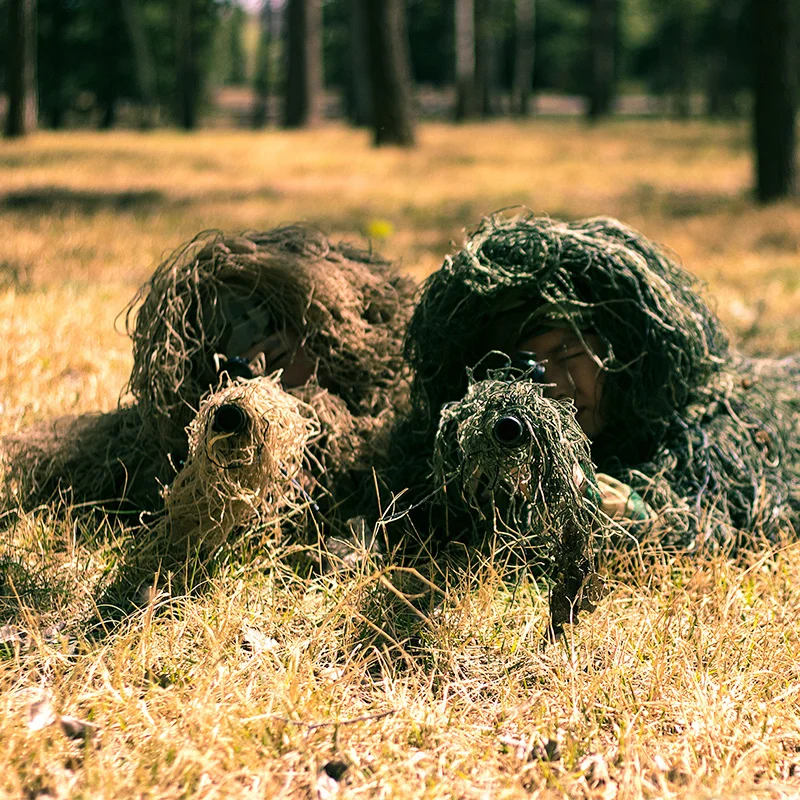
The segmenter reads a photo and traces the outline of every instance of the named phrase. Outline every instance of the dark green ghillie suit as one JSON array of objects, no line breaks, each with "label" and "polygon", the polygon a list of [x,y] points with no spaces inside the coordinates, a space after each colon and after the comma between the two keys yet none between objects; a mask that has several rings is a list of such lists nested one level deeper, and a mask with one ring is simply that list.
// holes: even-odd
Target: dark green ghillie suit
[{"label": "dark green ghillie suit", "polygon": [[264,361],[236,358],[266,336],[286,333],[289,349],[301,349],[315,368],[313,377],[288,391],[313,408],[323,429],[310,445],[309,461],[315,465],[309,486],[327,494],[357,466],[368,466],[385,444],[384,430],[407,399],[401,344],[415,286],[378,255],[343,244],[335,245],[316,229],[295,225],[230,238],[215,230],[198,236],[162,263],[129,306],[128,317],[134,360],[129,387],[133,402],[107,415],[90,415],[43,426],[7,445],[11,477],[20,504],[27,506],[45,502],[61,491],[73,502],[91,502],[123,498],[132,510],[160,509],[162,485],[170,483],[188,455],[187,428],[206,394],[220,386],[222,372],[258,376],[270,371]]},{"label": "dark green ghillie suit", "polygon": [[410,500],[430,491],[431,455],[443,404],[462,398],[468,390],[468,371],[496,350],[513,357],[517,343],[545,328],[564,327],[597,334],[604,346],[602,410],[606,425],[592,443],[591,455],[597,469],[633,487],[660,516],[653,532],[663,544],[685,549],[707,546],[730,548],[761,535],[771,537],[796,523],[800,502],[800,455],[797,442],[800,425],[800,360],[750,361],[731,351],[724,330],[700,294],[698,283],[666,252],[617,220],[604,218],[568,223],[530,217],[486,220],[462,248],[427,280],[409,327],[405,352],[414,372],[410,415],[396,431],[394,463],[407,452],[406,466],[393,476],[393,486],[411,486]]}]

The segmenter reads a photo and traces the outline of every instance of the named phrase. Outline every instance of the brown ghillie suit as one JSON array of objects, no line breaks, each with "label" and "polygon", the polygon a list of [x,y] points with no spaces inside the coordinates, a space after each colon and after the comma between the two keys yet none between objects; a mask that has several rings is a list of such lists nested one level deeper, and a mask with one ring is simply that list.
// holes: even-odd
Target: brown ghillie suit
[{"label": "brown ghillie suit", "polygon": [[[366,468],[384,445],[384,433],[397,409],[406,403],[401,343],[415,286],[376,254],[344,245],[335,245],[316,229],[295,225],[230,238],[217,231],[201,234],[162,263],[131,304],[127,312],[135,365],[128,385],[135,402],[105,415],[88,415],[45,425],[6,443],[6,456],[17,502],[24,507],[45,502],[61,491],[70,502],[114,501],[105,507],[150,510],[161,507],[162,486],[170,484],[190,452],[186,430],[206,394],[226,384],[220,373],[234,370],[225,364],[231,342],[243,329],[239,316],[246,318],[244,329],[264,335],[287,331],[317,366],[314,377],[289,392],[312,409],[322,429],[308,444],[308,489],[330,497],[337,490],[356,491],[346,480],[353,468]],[[263,374],[264,362],[247,365],[253,375]]]}]

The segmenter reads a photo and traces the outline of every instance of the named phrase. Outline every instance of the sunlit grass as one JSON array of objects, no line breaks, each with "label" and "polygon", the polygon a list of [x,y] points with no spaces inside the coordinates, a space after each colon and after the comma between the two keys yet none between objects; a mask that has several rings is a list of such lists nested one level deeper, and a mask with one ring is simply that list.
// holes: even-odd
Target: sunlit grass
[{"label": "sunlit grass", "polygon": [[[349,576],[300,579],[277,553],[228,561],[205,590],[190,598],[157,598],[116,632],[104,635],[81,627],[114,564],[121,530],[75,512],[57,518],[47,511],[4,518],[0,550],[0,627],[0,685],[0,795],[11,797],[316,797],[792,797],[800,793],[800,549],[742,556],[738,562],[665,559],[643,567],[610,566],[611,592],[598,608],[556,644],[546,643],[546,597],[536,584],[506,585],[490,572],[470,585],[443,583],[443,593],[420,602],[426,621],[387,597],[380,566]],[[165,253],[202,229],[245,230],[307,219],[336,236],[363,242],[364,236],[419,277],[429,273],[484,213],[515,203],[556,216],[616,215],[677,251],[687,267],[708,281],[722,317],[750,351],[784,353],[800,349],[800,205],[791,202],[760,210],[751,203],[749,133],[743,126],[631,121],[588,129],[577,121],[535,121],[522,125],[425,126],[416,151],[372,150],[367,133],[332,127],[309,133],[251,132],[44,134],[0,148],[0,434],[61,414],[111,408],[122,391],[130,368],[130,347],[117,314]],[[90,742],[70,741],[56,723],[34,731],[25,720],[31,703],[45,693],[53,709],[99,726]]]}]

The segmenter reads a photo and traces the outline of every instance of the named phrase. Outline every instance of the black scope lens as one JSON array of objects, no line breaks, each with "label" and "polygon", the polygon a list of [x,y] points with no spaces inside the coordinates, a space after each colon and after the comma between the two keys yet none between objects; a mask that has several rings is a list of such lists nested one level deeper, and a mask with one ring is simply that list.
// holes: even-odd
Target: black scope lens
[{"label": "black scope lens", "polygon": [[546,373],[544,364],[538,361],[534,353],[527,351],[517,351],[512,361],[512,366],[527,373],[526,378],[538,383],[546,383]]},{"label": "black scope lens", "polygon": [[235,356],[227,359],[220,367],[220,372],[227,372],[231,379],[241,378],[249,380],[253,378],[254,374],[247,360],[239,356]]},{"label": "black scope lens", "polygon": [[493,428],[493,434],[494,438],[500,445],[508,447],[519,446],[527,440],[528,436],[528,430],[520,418],[513,414],[505,414],[496,421]]},{"label": "black scope lens", "polygon": [[212,423],[212,430],[220,433],[231,434],[235,434],[243,432],[247,426],[247,417],[243,410],[238,406],[233,404],[222,404],[214,413]]}]

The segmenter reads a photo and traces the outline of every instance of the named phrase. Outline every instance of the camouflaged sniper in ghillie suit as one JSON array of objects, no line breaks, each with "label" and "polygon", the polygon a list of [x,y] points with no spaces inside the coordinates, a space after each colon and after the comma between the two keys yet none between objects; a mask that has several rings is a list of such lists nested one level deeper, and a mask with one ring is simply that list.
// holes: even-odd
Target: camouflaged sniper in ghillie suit
[{"label": "camouflaged sniper in ghillie suit", "polygon": [[241,356],[262,338],[284,331],[291,351],[302,349],[314,374],[287,390],[313,409],[322,430],[308,445],[307,490],[319,489],[324,496],[352,490],[345,483],[351,469],[369,466],[384,445],[384,431],[398,409],[404,408],[407,394],[401,344],[415,285],[377,254],[329,241],[320,231],[298,224],[265,231],[229,237],[218,231],[202,233],[163,262],[129,305],[128,319],[135,360],[128,388],[135,401],[109,414],[66,419],[20,435],[7,451],[18,503],[31,506],[64,491],[74,503],[123,498],[126,509],[153,510],[162,506],[161,487],[171,482],[190,452],[186,429],[208,393],[224,385],[221,375],[257,377],[273,370],[257,356],[249,362]]},{"label": "camouflaged sniper in ghillie suit", "polygon": [[397,447],[409,453],[409,467],[397,481],[424,488],[443,404],[461,399],[469,387],[466,367],[475,367],[493,350],[514,356],[516,343],[542,328],[565,327],[597,333],[604,346],[603,413],[607,424],[592,443],[591,454],[597,469],[633,487],[660,516],[656,533],[663,544],[689,550],[706,545],[729,548],[762,534],[772,537],[796,524],[800,500],[800,456],[797,437],[800,426],[800,360],[749,360],[731,351],[725,331],[700,294],[698,283],[665,251],[622,223],[607,217],[567,223],[529,216],[486,220],[462,248],[428,279],[409,327],[405,352],[414,371],[411,415],[398,430]]}]

